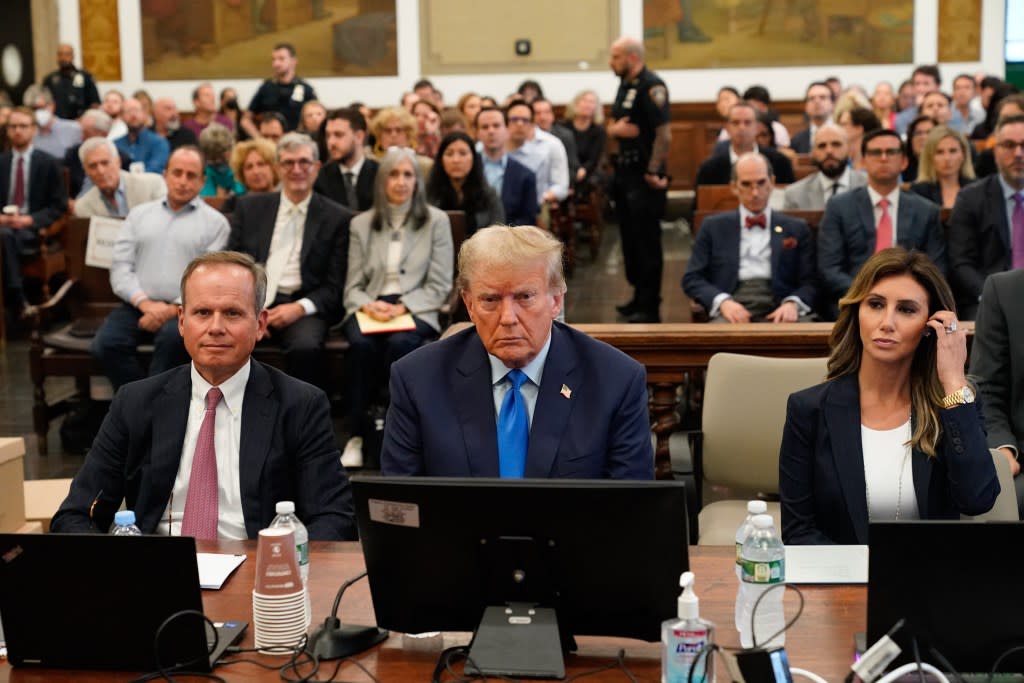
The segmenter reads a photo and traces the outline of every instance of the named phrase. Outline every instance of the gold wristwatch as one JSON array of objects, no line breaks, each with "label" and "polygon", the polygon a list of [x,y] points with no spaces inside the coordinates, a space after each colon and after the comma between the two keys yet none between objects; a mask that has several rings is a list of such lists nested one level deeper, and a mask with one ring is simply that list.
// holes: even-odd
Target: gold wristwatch
[{"label": "gold wristwatch", "polygon": [[960,389],[946,396],[942,400],[942,404],[944,408],[950,408],[959,405],[973,403],[975,400],[975,394],[969,386],[965,386]]}]

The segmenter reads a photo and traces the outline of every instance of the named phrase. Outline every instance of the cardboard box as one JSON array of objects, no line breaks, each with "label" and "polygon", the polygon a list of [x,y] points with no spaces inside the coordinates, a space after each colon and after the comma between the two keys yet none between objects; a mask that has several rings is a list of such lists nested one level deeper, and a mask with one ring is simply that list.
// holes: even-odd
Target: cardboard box
[{"label": "cardboard box", "polygon": [[27,522],[36,522],[40,524],[43,532],[49,532],[50,522],[60,505],[68,495],[71,482],[71,478],[45,479],[24,481],[24,494],[25,518]]},{"label": "cardboard box", "polygon": [[16,532],[25,524],[24,477],[24,459],[25,449],[24,440],[19,437],[15,438],[4,437],[0,439],[0,532]]}]

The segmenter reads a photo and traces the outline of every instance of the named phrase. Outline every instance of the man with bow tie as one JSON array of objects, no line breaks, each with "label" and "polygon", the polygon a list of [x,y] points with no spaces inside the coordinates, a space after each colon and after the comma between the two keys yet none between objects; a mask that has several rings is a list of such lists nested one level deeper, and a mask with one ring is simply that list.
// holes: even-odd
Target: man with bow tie
[{"label": "man with bow tie", "polygon": [[774,185],[774,176],[769,160],[758,152],[742,154],[732,167],[730,184],[740,203],[739,210],[715,215],[705,219],[697,236],[682,284],[685,294],[706,308],[712,322],[786,322],[809,321],[815,303],[816,287],[814,244],[807,224],[802,220],[771,211],[768,204]]}]

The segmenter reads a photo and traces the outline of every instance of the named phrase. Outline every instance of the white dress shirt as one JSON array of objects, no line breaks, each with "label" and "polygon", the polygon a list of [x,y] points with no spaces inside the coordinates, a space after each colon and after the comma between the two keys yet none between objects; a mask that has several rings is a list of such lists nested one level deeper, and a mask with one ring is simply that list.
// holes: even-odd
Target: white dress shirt
[{"label": "white dress shirt", "polygon": [[[292,247],[277,286],[277,291],[286,294],[291,294],[302,287],[301,273],[301,258],[304,230],[307,218],[312,191],[307,197],[297,204],[290,201],[282,190],[280,194],[280,202],[270,246],[268,257],[281,247],[284,231],[291,219],[292,211],[297,211],[298,215]],[[295,302],[301,304],[307,316],[317,312],[316,305],[307,297]]]},{"label": "white dress shirt", "polygon": [[832,198],[833,194],[833,186],[837,184],[839,186],[835,193],[839,194],[850,190],[850,170],[849,166],[844,166],[843,173],[837,178],[830,178],[820,171],[817,175],[824,201],[827,205],[828,200]]}]

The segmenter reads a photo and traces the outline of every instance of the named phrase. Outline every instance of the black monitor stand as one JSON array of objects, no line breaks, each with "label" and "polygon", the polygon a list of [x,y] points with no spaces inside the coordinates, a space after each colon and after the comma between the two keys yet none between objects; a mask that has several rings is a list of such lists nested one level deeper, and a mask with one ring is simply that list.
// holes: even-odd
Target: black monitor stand
[{"label": "black monitor stand", "polygon": [[469,658],[465,666],[466,673],[483,675],[563,679],[565,671],[561,640],[554,608],[539,607],[528,603],[511,603],[506,606],[493,606],[487,607],[470,646]]}]

